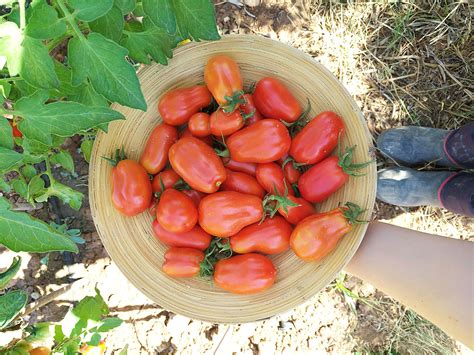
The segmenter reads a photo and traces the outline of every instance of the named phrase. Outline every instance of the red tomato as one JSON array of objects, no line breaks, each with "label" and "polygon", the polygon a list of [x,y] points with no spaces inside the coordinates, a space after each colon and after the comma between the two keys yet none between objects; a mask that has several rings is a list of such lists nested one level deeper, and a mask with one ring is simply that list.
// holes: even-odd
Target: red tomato
[{"label": "red tomato", "polygon": [[196,206],[190,198],[181,192],[174,189],[166,189],[161,195],[156,212],[156,218],[161,227],[170,232],[179,233],[189,232],[196,225],[198,218],[198,212]]},{"label": "red tomato", "polygon": [[186,189],[182,190],[182,192],[189,197],[190,197],[194,204],[198,207],[201,200],[207,194],[191,189]]},{"label": "red tomato", "polygon": [[257,164],[253,163],[248,163],[238,162],[233,160],[229,158],[222,158],[223,164],[224,162],[225,167],[233,171],[241,172],[254,176],[256,175],[256,172]]},{"label": "red tomato", "polygon": [[263,214],[262,199],[256,196],[241,193],[233,191],[222,191],[207,196],[202,199],[199,206],[199,224],[205,231],[212,235],[219,237],[226,237],[234,235],[246,226],[257,222],[261,219]]},{"label": "red tomato", "polygon": [[300,170],[296,168],[292,162],[289,162],[284,165],[283,170],[285,178],[288,184],[292,184],[296,183],[299,179],[301,175],[301,174]]},{"label": "red tomato", "polygon": [[257,252],[265,254],[276,254],[286,251],[289,247],[289,241],[293,228],[284,218],[277,216],[265,219],[262,223],[253,224],[244,228],[235,235],[230,238],[230,242],[232,250],[237,253],[242,254]]},{"label": "red tomato", "polygon": [[188,122],[188,129],[193,136],[198,137],[205,137],[211,135],[210,119],[210,115],[204,112],[199,112],[192,115]]},{"label": "red tomato", "polygon": [[213,139],[211,135],[203,137],[197,137],[192,134],[188,128],[187,126],[181,133],[180,132],[179,138],[192,137],[196,138],[200,140],[209,146],[213,147]]},{"label": "red tomato", "polygon": [[186,123],[192,115],[196,113],[203,108],[210,105],[212,98],[211,94],[205,85],[198,85],[190,87],[174,89],[166,93],[160,100],[158,106],[158,110],[164,122],[174,126],[178,126]]},{"label": "red tomato", "polygon": [[276,278],[276,270],[270,259],[263,255],[254,253],[239,255],[218,261],[215,265],[214,274],[214,283],[223,289],[236,294],[252,294],[264,291],[271,287],[274,283]]},{"label": "red tomato", "polygon": [[310,203],[302,198],[293,196],[286,197],[291,201],[299,205],[300,206],[286,206],[287,212],[281,207],[278,210],[279,214],[283,216],[289,223],[295,225],[305,218],[316,213],[317,213],[315,207]]},{"label": "red tomato", "polygon": [[193,227],[190,231],[181,233],[176,233],[170,232],[161,226],[157,220],[155,219],[152,226],[155,235],[159,241],[169,246],[174,247],[183,247],[204,250],[209,247],[212,237],[207,233],[203,229],[197,225]]},{"label": "red tomato", "polygon": [[306,261],[319,261],[332,251],[343,236],[351,230],[356,217],[361,211],[358,206],[349,203],[347,207],[343,207],[337,208],[328,212],[316,214],[308,217],[298,223],[292,233],[290,240],[291,247],[298,257]]},{"label": "red tomato", "polygon": [[226,169],[227,178],[221,186],[220,191],[234,191],[257,196],[263,198],[266,192],[253,176],[247,174]]},{"label": "red tomato", "polygon": [[287,129],[281,121],[270,119],[264,119],[233,134],[227,140],[227,145],[232,159],[239,162],[264,163],[275,161],[283,156],[288,152],[291,143],[291,139]]},{"label": "red tomato", "polygon": [[271,194],[285,195],[285,189],[288,195],[294,195],[292,187],[286,182],[282,168],[278,164],[274,163],[266,163],[257,165],[256,178],[258,182],[265,190]]},{"label": "red tomato", "polygon": [[140,163],[149,174],[156,174],[164,168],[168,160],[168,153],[169,149],[176,141],[178,137],[178,133],[176,128],[164,123],[162,123],[154,128],[148,139],[140,159]]},{"label": "red tomato", "polygon": [[8,121],[12,128],[12,133],[13,137],[18,138],[22,138],[23,136],[22,132],[19,130],[16,122],[12,120],[8,120]]},{"label": "red tomato", "polygon": [[[208,60],[204,72],[204,81],[217,102],[220,106],[234,104],[233,102],[229,102],[228,97],[232,97],[238,94],[237,98],[241,95],[240,93],[243,89],[243,83],[238,65],[232,58],[224,55],[219,55]],[[233,112],[232,108],[229,112]],[[237,107],[235,104],[233,108]]]},{"label": "red tomato", "polygon": [[169,158],[171,165],[176,173],[190,186],[195,190],[207,193],[211,193],[217,191],[220,186],[226,179],[226,174],[224,166],[222,162],[213,149],[198,139],[193,137],[180,138],[181,139],[170,148],[169,153]]},{"label": "red tomato", "polygon": [[163,271],[168,275],[174,277],[189,277],[198,276],[200,269],[200,263],[204,260],[205,256],[204,252],[200,250],[189,248],[183,248],[171,247],[164,255],[165,260],[162,267]]},{"label": "red tomato", "polygon": [[329,111],[321,113],[311,120],[293,139],[290,150],[290,154],[297,162],[307,164],[316,164],[328,156],[335,149],[338,144],[339,138],[343,134],[345,129],[343,120],[336,113]]},{"label": "red tomato", "polygon": [[115,207],[118,211],[127,216],[134,216],[146,210],[150,205],[152,198],[152,189],[151,182],[147,173],[141,165],[135,161],[127,159],[125,160],[121,160],[112,170],[112,200]]},{"label": "red tomato", "polygon": [[245,103],[240,106],[240,108],[245,115],[252,115],[246,119],[246,125],[251,125],[256,122],[264,118],[261,114],[256,108],[252,95],[253,94],[244,94],[243,97],[245,101]]},{"label": "red tomato", "polygon": [[[173,188],[176,183],[182,179],[173,170],[169,169],[161,172],[153,178],[152,184],[152,188],[153,192],[161,192],[166,189]],[[162,189],[162,184],[164,187],[164,189]]]},{"label": "red tomato", "polygon": [[210,117],[210,130],[213,135],[218,137],[231,135],[240,129],[244,126],[244,120],[239,110],[236,110],[231,113],[225,113],[222,109],[218,109],[218,110],[212,113]]},{"label": "red tomato", "polygon": [[271,77],[267,77],[258,81],[253,94],[253,98],[257,109],[264,117],[277,119],[281,119],[287,122],[294,122],[302,115],[303,110],[298,101],[288,89],[280,80]]}]

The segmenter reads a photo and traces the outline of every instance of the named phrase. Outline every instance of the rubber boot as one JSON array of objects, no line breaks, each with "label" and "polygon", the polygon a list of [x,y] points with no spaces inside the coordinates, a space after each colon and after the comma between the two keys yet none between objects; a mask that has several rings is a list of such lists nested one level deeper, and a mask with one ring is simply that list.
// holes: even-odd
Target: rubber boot
[{"label": "rubber boot", "polygon": [[378,175],[377,198],[382,201],[395,205],[409,207],[413,207],[427,205],[445,208],[453,212],[470,217],[474,217],[474,173],[463,172],[459,173],[444,171],[418,171],[413,169],[402,167],[392,167],[380,171]]},{"label": "rubber boot", "polygon": [[439,166],[457,168],[474,168],[474,121],[454,130],[450,131],[446,130],[431,128],[412,126],[401,127],[387,130],[380,135],[377,140],[377,145],[381,152],[385,155],[404,165],[423,165],[434,161]]}]

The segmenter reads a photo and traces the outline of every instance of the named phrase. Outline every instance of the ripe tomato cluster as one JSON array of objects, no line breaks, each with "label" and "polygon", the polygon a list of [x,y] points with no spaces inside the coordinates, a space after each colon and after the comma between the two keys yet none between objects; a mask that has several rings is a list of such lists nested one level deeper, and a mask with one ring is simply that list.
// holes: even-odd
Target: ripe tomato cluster
[{"label": "ripe tomato cluster", "polygon": [[321,203],[345,184],[352,174],[369,163],[352,164],[353,146],[334,156],[329,156],[338,146],[345,129],[343,119],[333,112],[322,112],[311,120],[306,119],[306,112],[284,83],[273,77],[263,78],[256,83],[253,92],[244,92],[242,77],[237,63],[228,56],[221,55],[209,59],[204,71],[205,85],[174,89],[162,96],[158,104],[158,110],[163,121],[151,132],[139,162],[126,159],[118,152],[112,172],[112,200],[116,208],[125,215],[132,216],[149,209],[157,216],[152,225],[156,238],[169,247],[164,256],[163,272],[173,277],[187,277],[213,275],[214,283],[223,289],[237,294],[251,294],[265,290],[272,286],[276,278],[276,269],[268,255],[284,252],[291,248],[298,257],[306,261],[319,261],[335,248],[338,242],[352,227],[361,211],[359,207],[351,203],[328,212],[318,213],[313,203]]}]

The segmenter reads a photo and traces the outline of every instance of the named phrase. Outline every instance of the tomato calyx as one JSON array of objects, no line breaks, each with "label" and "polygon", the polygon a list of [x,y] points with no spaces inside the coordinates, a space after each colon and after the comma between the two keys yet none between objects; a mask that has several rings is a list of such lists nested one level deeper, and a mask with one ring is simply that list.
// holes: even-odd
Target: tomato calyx
[{"label": "tomato calyx", "polygon": [[115,157],[113,154],[110,158],[102,156],[102,158],[109,162],[114,168],[120,161],[127,159],[125,153],[123,145],[121,149],[116,149],[115,153]]},{"label": "tomato calyx", "polygon": [[244,121],[244,124],[249,118],[253,117],[256,112],[256,109],[254,109],[254,110],[247,114],[243,114],[243,112],[241,115]]},{"label": "tomato calyx", "polygon": [[231,257],[233,253],[230,243],[228,238],[222,238],[214,237],[209,246],[205,251],[205,256],[204,260],[200,264],[200,277],[205,278],[211,277],[214,272],[214,265],[220,260],[226,259]]},{"label": "tomato calyx", "polygon": [[364,208],[364,210],[359,206],[356,204],[351,202],[347,202],[344,206],[340,208],[342,212],[344,217],[347,219],[350,224],[364,224],[370,222],[365,220],[360,220],[358,219],[359,215],[366,211]]},{"label": "tomato calyx", "polygon": [[338,157],[339,159],[338,164],[346,174],[356,177],[359,176],[363,176],[366,174],[358,174],[357,171],[368,166],[369,165],[375,161],[373,160],[362,163],[352,163],[353,157],[353,152],[357,146],[355,145],[348,148],[347,147],[343,153],[340,148],[340,141],[338,147]]},{"label": "tomato calyx", "polygon": [[233,93],[232,96],[224,96],[224,97],[227,101],[225,104],[221,105],[223,112],[227,113],[231,113],[235,111],[240,104],[243,104],[247,101],[243,98],[244,92],[243,90],[240,90]]},{"label": "tomato calyx", "polygon": [[218,156],[225,158],[230,158],[230,152],[227,146],[225,140],[225,138],[222,134],[221,139],[223,140],[220,140],[216,138],[214,138],[214,141],[219,145],[225,148],[221,149],[217,147],[214,148],[214,150]]},{"label": "tomato calyx", "polygon": [[268,215],[272,219],[281,207],[288,217],[289,210],[288,212],[288,207],[297,207],[301,205],[288,199],[288,189],[285,179],[284,182],[285,190],[283,195],[280,195],[275,185],[274,186],[274,194],[267,194],[263,200],[262,203],[264,211],[262,218],[259,223],[260,225],[264,220]]},{"label": "tomato calyx", "polygon": [[309,120],[308,121],[307,116],[311,110],[312,106],[310,101],[307,97],[307,105],[305,109],[301,114],[296,121],[290,123],[283,120],[280,120],[288,129],[291,137],[294,137],[302,128],[308,124]]},{"label": "tomato calyx", "polygon": [[288,156],[283,162],[281,165],[281,168],[284,169],[284,168],[287,164],[291,162],[294,168],[298,170],[301,170],[301,167],[308,165],[305,163],[298,163],[290,156]]}]

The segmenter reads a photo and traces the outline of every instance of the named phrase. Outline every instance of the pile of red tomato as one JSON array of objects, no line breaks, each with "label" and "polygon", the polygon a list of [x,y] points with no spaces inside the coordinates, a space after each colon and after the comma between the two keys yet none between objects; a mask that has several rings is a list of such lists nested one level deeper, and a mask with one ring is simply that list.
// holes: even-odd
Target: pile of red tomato
[{"label": "pile of red tomato", "polygon": [[166,93],[158,102],[158,110],[163,122],[156,126],[149,137],[139,162],[128,159],[118,152],[112,172],[112,199],[115,206],[123,215],[132,216],[149,209],[157,216],[152,225],[157,239],[169,247],[164,256],[163,272],[173,277],[191,277],[201,275],[213,275],[214,284],[233,293],[250,294],[270,288],[276,279],[276,270],[270,258],[265,256],[284,252],[291,248],[298,257],[306,261],[319,261],[334,249],[338,242],[358,221],[359,207],[350,203],[325,213],[317,213],[313,204],[322,202],[344,185],[350,176],[368,163],[352,164],[353,147],[330,157],[345,131],[343,120],[334,112],[322,112],[311,120],[306,120],[303,108],[286,86],[276,78],[266,77],[256,83],[253,92],[245,93],[239,68],[235,61],[226,55],[212,57],[205,66],[204,85],[175,89]]}]

